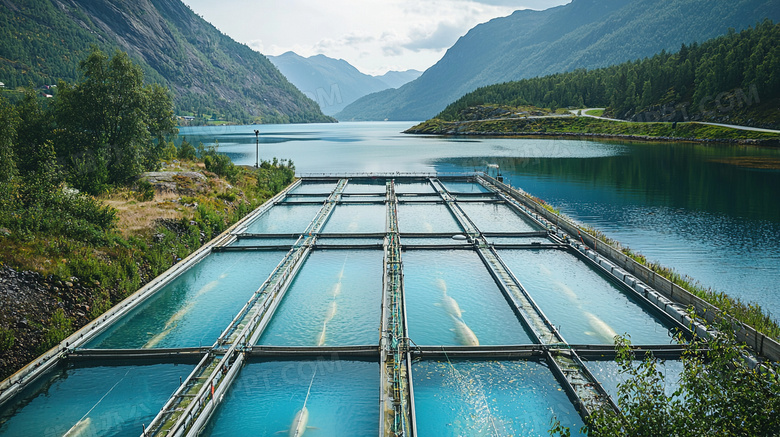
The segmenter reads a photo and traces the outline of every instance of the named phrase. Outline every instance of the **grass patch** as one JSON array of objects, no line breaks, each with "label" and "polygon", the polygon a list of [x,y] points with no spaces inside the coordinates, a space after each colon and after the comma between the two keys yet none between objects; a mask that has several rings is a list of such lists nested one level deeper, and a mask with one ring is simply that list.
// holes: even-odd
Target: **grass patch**
[{"label": "grass patch", "polygon": [[511,135],[546,134],[593,134],[681,139],[686,140],[767,140],[780,141],[780,134],[742,130],[693,122],[687,123],[646,123],[624,122],[584,117],[561,117],[559,118],[525,118],[494,120],[458,121],[449,122],[437,119],[428,120],[406,131],[408,133],[433,134],[456,134]]},{"label": "grass patch", "polygon": [[584,115],[594,116],[599,117],[603,116],[603,115],[605,111],[604,109],[591,109],[593,110],[586,111]]}]

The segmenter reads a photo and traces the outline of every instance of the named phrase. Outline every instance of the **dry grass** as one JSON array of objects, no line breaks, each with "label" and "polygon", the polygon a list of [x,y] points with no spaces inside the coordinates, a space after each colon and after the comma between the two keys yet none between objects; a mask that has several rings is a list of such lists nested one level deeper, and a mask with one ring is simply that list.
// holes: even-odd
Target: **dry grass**
[{"label": "dry grass", "polygon": [[132,191],[114,193],[101,200],[106,204],[116,209],[118,219],[117,228],[121,235],[125,238],[153,228],[156,219],[180,219],[189,214],[189,209],[176,202],[180,195],[175,193],[156,193],[153,200],[142,202],[132,196]]}]

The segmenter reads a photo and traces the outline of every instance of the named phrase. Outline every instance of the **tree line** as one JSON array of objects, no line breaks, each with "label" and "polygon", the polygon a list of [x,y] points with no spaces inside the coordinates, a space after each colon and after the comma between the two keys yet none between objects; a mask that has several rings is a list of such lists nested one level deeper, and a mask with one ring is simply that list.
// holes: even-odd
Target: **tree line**
[{"label": "tree line", "polygon": [[711,110],[725,93],[737,91],[741,104],[762,100],[766,101],[780,97],[780,25],[776,25],[769,19],[738,33],[731,29],[728,34],[700,44],[682,45],[677,53],[662,52],[652,57],[594,70],[580,70],[482,87],[464,96],[450,105],[436,117],[448,121],[457,120],[464,109],[485,104],[497,104],[515,107],[529,105],[554,109],[565,107],[606,107],[608,113],[621,118],[627,118],[656,106],[672,105],[688,114]]},{"label": "tree line", "polygon": [[81,238],[99,235],[114,224],[115,212],[91,197],[79,193],[98,194],[111,187],[129,183],[140,173],[157,169],[163,156],[171,153],[170,137],[177,133],[171,98],[167,90],[155,84],[145,86],[140,68],[131,61],[126,53],[117,51],[111,58],[94,47],[89,56],[80,63],[83,80],[73,85],[60,80],[56,97],[44,100],[30,91],[18,103],[12,104],[0,98],[0,211],[0,225],[20,231],[65,234],[82,233]]}]

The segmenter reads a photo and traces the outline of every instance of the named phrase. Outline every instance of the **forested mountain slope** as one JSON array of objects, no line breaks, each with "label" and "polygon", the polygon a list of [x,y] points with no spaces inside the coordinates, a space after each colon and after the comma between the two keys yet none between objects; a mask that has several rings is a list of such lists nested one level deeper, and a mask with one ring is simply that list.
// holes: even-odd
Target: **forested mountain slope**
[{"label": "forested mountain slope", "polygon": [[78,62],[86,57],[92,44],[107,52],[126,51],[142,68],[148,81],[158,83],[172,90],[177,114],[186,113],[216,115],[233,121],[274,123],[330,121],[315,104],[285,79],[283,75],[262,55],[228,37],[197,15],[179,0],[145,0],[125,1],[95,0],[0,0],[0,80],[9,88],[31,84],[35,86],[51,85],[60,79],[72,82],[78,78]]},{"label": "forested mountain slope", "polygon": [[591,71],[582,70],[483,87],[462,97],[442,111],[436,118],[449,121],[460,120],[474,107],[488,104],[515,107],[529,105],[554,109],[558,107],[606,107],[609,116],[640,121],[684,121],[691,120],[734,121],[748,125],[775,127],[780,123],[780,113],[776,104],[780,96],[780,25],[767,20],[754,27],[690,46],[683,45],[676,53],[663,52],[652,57]]},{"label": "forested mountain slope", "polygon": [[679,49],[681,45],[704,41],[727,33],[730,28],[740,30],[768,18],[780,22],[780,3],[774,0],[575,0],[569,4],[543,11],[522,10],[477,26],[471,30],[449,49],[443,58],[416,80],[396,90],[384,91],[361,98],[336,116],[342,120],[358,119],[423,120],[433,116],[454,100],[475,89],[487,85],[585,68],[592,69]]}]

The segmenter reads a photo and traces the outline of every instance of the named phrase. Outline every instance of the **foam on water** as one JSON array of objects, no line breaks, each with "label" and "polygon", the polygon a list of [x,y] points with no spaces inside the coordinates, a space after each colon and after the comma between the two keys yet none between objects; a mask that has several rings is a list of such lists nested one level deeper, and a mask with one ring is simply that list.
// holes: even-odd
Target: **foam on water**
[{"label": "foam on water", "polygon": [[556,417],[576,435],[582,425],[582,421],[560,386],[544,364],[534,361],[420,361],[413,364],[412,371],[414,385],[417,428],[419,435],[488,436],[548,436],[551,419]]}]

